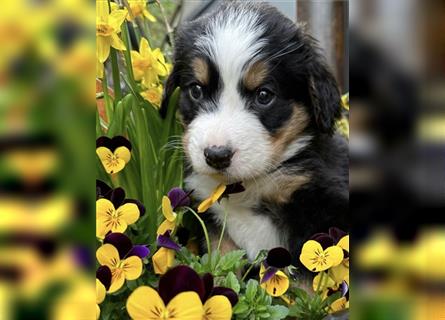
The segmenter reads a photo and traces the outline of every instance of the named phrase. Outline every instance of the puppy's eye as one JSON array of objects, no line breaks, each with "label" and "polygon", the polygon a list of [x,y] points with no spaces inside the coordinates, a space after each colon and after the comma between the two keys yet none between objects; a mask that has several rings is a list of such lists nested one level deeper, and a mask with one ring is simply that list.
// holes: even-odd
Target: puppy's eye
[{"label": "puppy's eye", "polygon": [[269,90],[264,88],[260,88],[257,92],[256,96],[256,100],[258,104],[263,105],[268,105],[273,101],[275,97],[274,93]]},{"label": "puppy's eye", "polygon": [[189,89],[189,93],[190,97],[194,100],[198,100],[202,99],[203,95],[203,90],[201,86],[197,84],[193,84],[195,85],[191,85]]}]

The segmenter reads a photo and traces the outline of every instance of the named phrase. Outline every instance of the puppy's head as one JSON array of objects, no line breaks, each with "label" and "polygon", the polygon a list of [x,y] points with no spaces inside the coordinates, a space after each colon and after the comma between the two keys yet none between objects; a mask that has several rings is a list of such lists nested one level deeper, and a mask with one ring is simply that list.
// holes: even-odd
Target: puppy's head
[{"label": "puppy's head", "polygon": [[340,96],[335,81],[314,45],[314,41],[292,22],[273,8],[263,4],[259,5],[232,2],[221,7],[214,13],[186,25],[177,32],[174,70],[167,81],[162,107],[165,111],[169,96],[177,85],[181,88],[179,108],[185,126],[184,145],[186,154],[195,172],[214,176],[226,181],[243,181],[263,175],[291,157],[307,145],[312,137],[319,134],[333,134],[335,119],[340,115]]}]

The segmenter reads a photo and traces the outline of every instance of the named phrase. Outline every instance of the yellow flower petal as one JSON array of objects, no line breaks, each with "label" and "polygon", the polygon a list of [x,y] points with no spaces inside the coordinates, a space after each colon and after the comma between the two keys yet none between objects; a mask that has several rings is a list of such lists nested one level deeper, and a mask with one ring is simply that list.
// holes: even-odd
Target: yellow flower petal
[{"label": "yellow flower petal", "polygon": [[104,239],[105,236],[111,229],[107,227],[107,225],[102,221],[104,220],[96,219],[96,237],[100,239]]},{"label": "yellow flower petal", "polygon": [[170,230],[172,233],[175,228],[176,225],[175,222],[171,222],[167,220],[164,220],[158,228],[157,231],[157,235],[163,235],[166,231]]},{"label": "yellow flower petal", "polygon": [[225,296],[221,295],[213,296],[206,301],[204,305],[204,319],[211,320],[230,320],[232,316],[232,309],[230,301]]},{"label": "yellow flower petal", "polygon": [[347,235],[342,238],[341,238],[337,244],[337,246],[341,247],[344,250],[348,252],[349,252],[349,235]]},{"label": "yellow flower petal", "polygon": [[117,291],[122,287],[125,282],[125,277],[124,273],[121,268],[117,268],[112,270],[112,275],[111,284],[109,290],[110,293],[113,293]]},{"label": "yellow flower petal", "polygon": [[125,203],[116,210],[116,212],[119,218],[120,219],[126,222],[126,224],[132,224],[136,222],[139,219],[140,213],[139,209],[137,205],[133,203]]},{"label": "yellow flower petal", "polygon": [[96,280],[96,304],[99,304],[103,302],[105,298],[106,294],[106,289],[104,285],[97,279]]},{"label": "yellow flower petal", "polygon": [[105,244],[103,245],[97,249],[96,254],[97,259],[100,264],[108,266],[111,269],[115,268],[119,265],[120,261],[118,250],[112,245],[110,244]]},{"label": "yellow flower petal", "polygon": [[162,274],[166,273],[168,269],[172,266],[174,262],[175,254],[174,250],[162,247],[153,255],[152,259],[154,271],[157,274]]},{"label": "yellow flower petal", "polygon": [[126,163],[123,159],[119,158],[107,148],[105,147],[99,147],[96,149],[96,153],[101,161],[102,164],[105,170],[108,174],[111,174],[116,173],[120,171],[124,168]]},{"label": "yellow flower petal", "polygon": [[140,257],[136,256],[132,256],[122,261],[122,265],[121,267],[124,273],[126,279],[131,280],[133,280],[138,279],[142,272],[142,261]]},{"label": "yellow flower petal", "polygon": [[106,61],[108,57],[110,52],[110,48],[112,40],[111,37],[107,36],[97,36],[96,39],[96,56],[100,63],[102,63]]},{"label": "yellow flower petal", "polygon": [[272,296],[277,297],[282,295],[286,292],[289,287],[289,280],[287,276],[282,271],[278,271],[276,274],[267,281],[261,284],[261,287],[266,290],[267,293]]},{"label": "yellow flower petal", "polygon": [[113,27],[114,31],[118,33],[120,32],[120,28],[126,17],[128,13],[127,10],[118,9],[111,12],[108,19],[109,19],[109,25]]},{"label": "yellow flower petal", "polygon": [[114,154],[116,157],[121,159],[125,161],[125,163],[127,163],[129,162],[131,158],[131,154],[130,150],[126,147],[124,146],[120,146],[122,147],[119,147],[114,150]]},{"label": "yellow flower petal", "polygon": [[143,38],[141,38],[139,51],[140,51],[141,56],[145,57],[150,56],[152,52],[147,39]]},{"label": "yellow flower petal", "polygon": [[[338,286],[335,282],[328,274],[321,272],[314,277],[313,282],[313,290],[316,291],[318,289],[322,291],[324,291],[329,288],[336,290],[338,287]],[[321,275],[324,274],[323,277],[323,283],[319,285],[321,279]]]},{"label": "yellow flower petal", "polygon": [[96,11],[97,19],[101,22],[108,22],[109,11],[108,2],[109,1],[103,1],[100,0],[96,1]]},{"label": "yellow flower petal", "polygon": [[126,47],[124,43],[119,37],[117,34],[113,33],[111,36],[111,46],[116,49],[118,50],[125,51],[126,49]]},{"label": "yellow flower petal", "polygon": [[167,306],[168,314],[169,315],[167,319],[172,320],[201,320],[203,316],[203,307],[200,299],[197,293],[188,291],[190,292],[182,292],[177,295],[171,300]]},{"label": "yellow flower petal", "polygon": [[221,197],[224,192],[226,188],[226,185],[222,184],[221,184],[217,186],[217,187],[212,194],[211,199],[215,202]]},{"label": "yellow flower petal", "polygon": [[224,192],[226,188],[227,187],[223,184],[221,184],[216,187],[216,188],[212,193],[209,198],[205,199],[198,207],[198,213],[202,213],[206,211],[221,197]]},{"label": "yellow flower petal", "polygon": [[147,10],[145,9],[143,12],[143,14],[148,20],[152,22],[156,22],[157,21],[155,17]]},{"label": "yellow flower petal", "polygon": [[208,210],[213,203],[212,199],[210,198],[208,198],[201,202],[197,209],[198,213],[202,213]]},{"label": "yellow flower petal", "polygon": [[109,200],[104,198],[101,198],[96,201],[96,213],[97,219],[101,219],[108,218],[115,210],[113,203]]},{"label": "yellow flower petal", "polygon": [[167,220],[171,222],[175,221],[176,217],[176,213],[173,210],[170,199],[166,196],[163,196],[162,201],[162,212],[164,216]]},{"label": "yellow flower petal", "polygon": [[339,284],[346,279],[349,275],[349,269],[345,264],[344,262],[338,265],[333,267],[330,269],[329,270],[329,274],[335,283]]},{"label": "yellow flower petal", "polygon": [[330,306],[330,313],[336,312],[347,308],[349,307],[348,301],[347,300],[345,296],[334,301]]},{"label": "yellow flower petal", "polygon": [[343,251],[340,247],[336,246],[332,246],[330,247],[329,247],[324,251],[325,255],[330,262],[331,266],[336,266],[340,264],[343,260],[344,256]]},{"label": "yellow flower petal", "polygon": [[141,286],[134,290],[130,295],[127,300],[126,307],[127,311],[132,319],[150,319],[157,320],[162,319],[164,313],[166,309],[164,303],[157,292],[153,289],[147,286]]},{"label": "yellow flower petal", "polygon": [[98,320],[100,316],[100,308],[96,303],[96,320]]}]

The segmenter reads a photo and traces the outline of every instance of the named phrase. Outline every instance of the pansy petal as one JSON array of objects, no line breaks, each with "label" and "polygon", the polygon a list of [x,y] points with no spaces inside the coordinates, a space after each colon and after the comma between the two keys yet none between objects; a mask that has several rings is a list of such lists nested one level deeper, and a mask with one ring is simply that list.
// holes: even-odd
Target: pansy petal
[{"label": "pansy petal", "polygon": [[127,148],[130,152],[132,148],[130,141],[126,138],[124,136],[118,135],[119,136],[114,136],[111,140],[112,151],[114,152],[117,148],[122,146]]},{"label": "pansy petal", "polygon": [[157,274],[165,274],[169,268],[173,265],[175,257],[175,251],[167,248],[160,248],[152,257],[153,268],[156,275]]},{"label": "pansy petal", "polygon": [[141,286],[134,290],[130,295],[127,300],[126,307],[127,311],[132,319],[144,319],[157,320],[161,319],[163,313],[165,309],[165,305],[157,292],[153,289],[147,286]]},{"label": "pansy petal", "polygon": [[336,246],[331,246],[325,250],[325,255],[330,262],[331,264],[331,266],[335,266],[339,265],[342,261],[344,257],[343,251],[340,247]]},{"label": "pansy petal", "polygon": [[96,277],[104,286],[107,291],[110,287],[112,275],[110,268],[107,266],[101,266],[97,269],[96,273]]},{"label": "pansy petal", "polygon": [[344,231],[336,227],[330,227],[328,233],[329,231],[329,235],[331,236],[335,243],[336,243],[342,238],[348,234]]},{"label": "pansy petal", "polygon": [[171,222],[175,221],[176,217],[176,213],[173,210],[169,197],[165,196],[163,196],[162,201],[162,212],[164,216],[167,220]]},{"label": "pansy petal", "polygon": [[187,206],[190,204],[190,199],[188,195],[185,191],[178,187],[175,187],[170,190],[167,195],[170,200],[172,208],[174,209],[178,207]]},{"label": "pansy petal", "polygon": [[[332,278],[325,272],[320,272],[314,277],[312,285],[315,292],[318,289],[322,291],[323,291],[327,289],[331,289],[335,290],[339,287],[338,286]],[[323,281],[320,285],[320,281],[322,277],[322,273],[323,275]]]},{"label": "pansy petal", "polygon": [[212,199],[208,198],[201,202],[197,209],[198,213],[202,213],[206,211],[212,206],[214,202],[213,203]]},{"label": "pansy petal", "polygon": [[98,280],[100,279],[96,279],[96,303],[99,304],[103,302],[105,298],[106,294],[106,290],[104,285]]},{"label": "pansy petal", "polygon": [[122,287],[125,282],[125,274],[120,269],[116,269],[112,271],[113,277],[112,275],[112,280],[111,285],[109,291],[111,293],[113,293],[117,291]]},{"label": "pansy petal", "polygon": [[109,198],[108,198],[113,204],[115,208],[117,208],[121,205],[122,205],[125,199],[125,192],[123,188],[119,187],[113,189],[109,195]]},{"label": "pansy petal", "polygon": [[291,256],[288,250],[284,248],[280,247],[270,249],[267,256],[266,261],[268,265],[277,268],[284,268],[290,265],[291,263]]},{"label": "pansy petal", "polygon": [[132,224],[136,222],[139,218],[140,215],[138,206],[136,204],[132,203],[125,203],[116,210],[120,220],[121,219],[123,220],[128,224]]},{"label": "pansy petal", "polygon": [[345,235],[347,236],[342,237],[337,244],[337,246],[341,247],[344,250],[348,252],[349,252],[349,235]]},{"label": "pansy petal", "polygon": [[110,244],[105,244],[103,245],[97,249],[96,253],[96,257],[98,261],[101,265],[105,265],[109,267],[113,270],[113,268],[117,267],[120,261],[118,250],[112,245]]},{"label": "pansy petal", "polygon": [[98,320],[100,317],[100,308],[96,303],[96,320]]},{"label": "pansy petal", "polygon": [[197,273],[191,268],[187,266],[182,265],[171,269],[159,280],[159,293],[163,300],[163,301],[167,303],[180,292],[190,291],[194,291],[198,294],[200,298],[203,298],[205,293],[204,285],[201,279]]},{"label": "pansy petal", "polygon": [[283,295],[287,290],[289,287],[289,280],[287,276],[281,271],[278,271],[270,280],[261,284],[261,287],[264,288],[269,295],[276,297]]},{"label": "pansy petal", "polygon": [[340,263],[339,265],[332,267],[329,270],[329,274],[332,279],[338,284],[345,280],[348,275],[349,277],[349,269],[344,263]]},{"label": "pansy petal", "polygon": [[347,301],[346,297],[341,297],[333,302],[330,306],[330,313],[336,312],[348,308],[346,307],[350,307],[347,304],[348,301]]},{"label": "pansy petal", "polygon": [[115,210],[113,203],[107,199],[103,198],[102,198],[96,201],[96,215],[98,219],[105,217],[111,216],[112,212],[113,214]]},{"label": "pansy petal", "polygon": [[105,235],[112,229],[106,224],[106,220],[103,216],[102,218],[96,219],[96,237],[99,239],[104,239]]},{"label": "pansy petal", "polygon": [[109,149],[106,147],[100,147],[96,148],[96,153],[98,156],[105,169],[107,172],[107,174],[109,169],[106,165],[107,162],[108,164],[108,159],[112,157],[113,155],[113,154],[110,149]]},{"label": "pansy petal", "polygon": [[233,308],[237,303],[238,301],[238,296],[235,291],[229,288],[223,287],[214,287],[212,291],[211,297],[212,296],[221,295],[226,297],[230,302]]},{"label": "pansy petal", "polygon": [[299,258],[302,264],[311,271],[319,271],[321,270],[317,270],[317,262],[315,258],[317,257],[317,254],[323,253],[323,249],[321,245],[317,242],[313,240],[308,240],[303,246],[301,253]]},{"label": "pansy petal", "polygon": [[166,235],[159,235],[157,238],[157,245],[160,247],[162,247],[170,249],[177,251],[181,249],[181,247],[172,240],[168,234],[168,232],[167,231]]},{"label": "pansy petal", "polygon": [[131,157],[131,153],[129,149],[127,147],[121,146],[122,147],[118,147],[114,152],[114,155],[118,158],[119,158],[125,161],[125,163],[128,163],[130,161]]},{"label": "pansy petal", "polygon": [[100,147],[105,147],[111,150],[111,151],[113,150],[112,145],[112,139],[106,136],[102,136],[96,139],[96,149]]},{"label": "pansy petal", "polygon": [[213,278],[212,274],[208,273],[206,273],[202,276],[202,280],[204,287],[204,291],[205,291],[202,302],[203,301],[205,301],[209,298],[213,288],[214,284]]},{"label": "pansy petal", "polygon": [[334,241],[332,237],[325,233],[320,233],[315,235],[314,235],[311,239],[317,242],[322,246],[323,250],[333,245],[334,245]]},{"label": "pansy petal", "polygon": [[135,244],[128,254],[128,256],[136,256],[142,259],[143,259],[149,255],[150,253],[149,247],[148,249],[147,246],[143,245],[136,245]]},{"label": "pansy petal", "polygon": [[125,204],[126,203],[132,203],[137,204],[140,215],[141,216],[145,214],[145,207],[139,200],[133,199],[126,199],[122,202]]},{"label": "pansy petal", "polygon": [[174,320],[174,319],[189,320],[198,320],[202,319],[203,313],[203,307],[199,296],[194,292],[182,292],[177,295],[168,303],[167,308],[169,315],[169,319]]},{"label": "pansy petal", "polygon": [[104,244],[108,243],[112,245],[118,250],[120,259],[122,259],[126,256],[133,246],[132,242],[131,241],[125,234],[121,233],[110,233],[104,237]]},{"label": "pansy petal", "polygon": [[273,267],[263,268],[265,267],[263,267],[262,274],[260,271],[260,279],[261,277],[260,283],[263,283],[269,281],[277,272],[279,270]]},{"label": "pansy petal", "polygon": [[110,51],[110,48],[112,40],[110,36],[97,36],[96,39],[96,55],[100,63],[104,63],[107,59],[109,55]]},{"label": "pansy petal", "polygon": [[165,234],[165,232],[170,231],[172,232],[175,228],[176,224],[175,222],[171,222],[167,220],[164,220],[158,228],[157,231],[157,236]]},{"label": "pansy petal", "polygon": [[226,189],[226,185],[222,184],[221,184],[217,186],[217,187],[213,192],[211,198],[213,202],[216,202],[223,194]]},{"label": "pansy petal", "polygon": [[232,307],[230,302],[225,296],[219,295],[215,295],[206,301],[204,305],[204,318],[212,320],[230,320],[232,316]]},{"label": "pansy petal", "polygon": [[100,180],[96,180],[96,200],[97,200],[102,197],[107,198],[107,196],[112,190],[113,189],[104,182]]},{"label": "pansy petal", "polygon": [[124,272],[125,276],[125,278],[129,280],[133,280],[138,279],[142,272],[142,259],[136,256],[131,256],[123,261],[122,264],[122,268]]}]

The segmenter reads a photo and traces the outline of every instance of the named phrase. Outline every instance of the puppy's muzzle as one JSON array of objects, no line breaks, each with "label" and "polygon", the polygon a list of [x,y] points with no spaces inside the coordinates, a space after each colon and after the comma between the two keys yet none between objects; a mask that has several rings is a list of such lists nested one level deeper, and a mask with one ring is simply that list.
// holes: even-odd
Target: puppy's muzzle
[{"label": "puppy's muzzle", "polygon": [[232,159],[233,153],[232,149],[226,146],[212,146],[204,149],[204,154],[206,162],[209,166],[218,170],[221,170],[229,167]]}]

